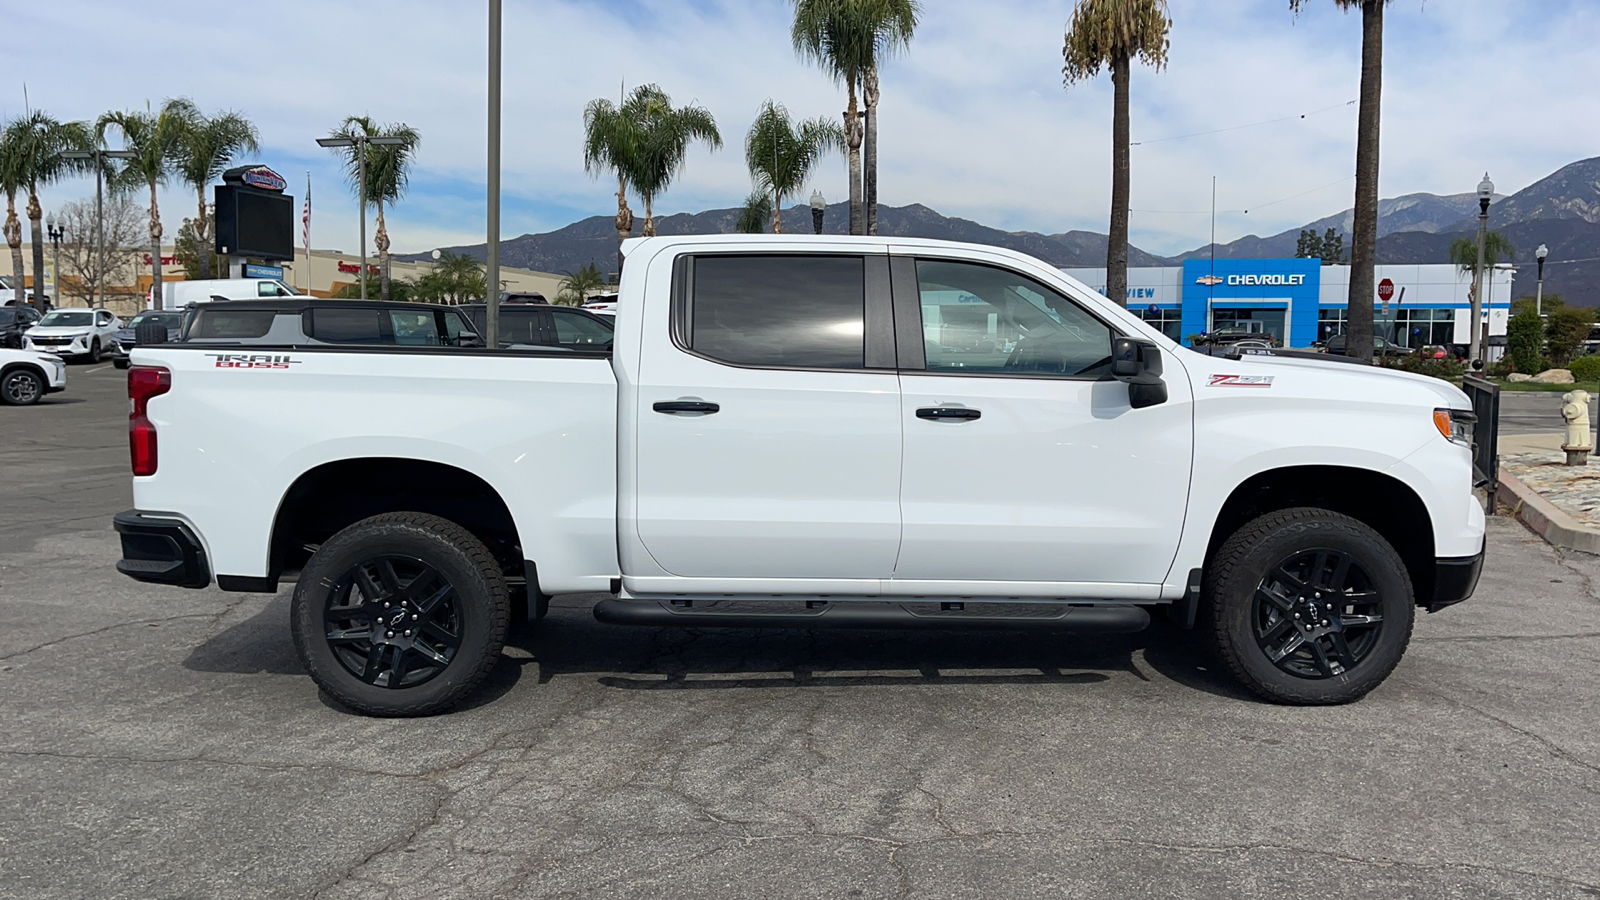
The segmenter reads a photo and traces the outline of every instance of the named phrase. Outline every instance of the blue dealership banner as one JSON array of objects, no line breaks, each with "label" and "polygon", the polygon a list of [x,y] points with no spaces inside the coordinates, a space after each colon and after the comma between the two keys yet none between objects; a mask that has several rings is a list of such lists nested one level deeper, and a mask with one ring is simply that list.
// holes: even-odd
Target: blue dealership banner
[{"label": "blue dealership banner", "polygon": [[284,275],[284,267],[248,264],[244,265],[244,277],[256,279],[282,279]]}]

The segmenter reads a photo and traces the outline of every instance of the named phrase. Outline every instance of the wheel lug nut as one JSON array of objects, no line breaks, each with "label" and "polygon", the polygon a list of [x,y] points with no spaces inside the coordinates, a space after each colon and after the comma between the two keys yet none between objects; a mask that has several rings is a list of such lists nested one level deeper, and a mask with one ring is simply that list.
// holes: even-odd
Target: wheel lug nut
[{"label": "wheel lug nut", "polygon": [[1327,620],[1323,620],[1322,619],[1321,624],[1323,627],[1327,627],[1329,625],[1329,621]]},{"label": "wheel lug nut", "polygon": [[409,630],[405,630],[403,634],[408,637],[412,635],[412,631],[408,629]]},{"label": "wheel lug nut", "polygon": [[390,608],[391,604],[390,602],[384,602],[383,605],[384,608]]},{"label": "wheel lug nut", "polygon": [[412,621],[418,620],[419,616],[418,614],[413,613],[411,617]]},{"label": "wheel lug nut", "polygon": [[386,638],[390,638],[392,639],[395,635],[393,631],[388,631],[384,634]]}]

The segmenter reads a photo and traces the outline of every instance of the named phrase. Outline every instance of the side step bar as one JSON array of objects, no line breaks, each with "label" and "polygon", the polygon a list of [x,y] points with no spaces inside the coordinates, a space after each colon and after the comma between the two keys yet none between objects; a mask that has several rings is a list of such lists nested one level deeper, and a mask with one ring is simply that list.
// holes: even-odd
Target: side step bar
[{"label": "side step bar", "polygon": [[738,610],[698,609],[665,601],[606,598],[594,606],[594,618],[606,624],[693,627],[770,628],[889,628],[990,629],[1131,633],[1144,630],[1151,620],[1147,611],[1140,606],[1062,606],[1047,615],[1012,616],[959,612],[921,612],[897,603],[856,602],[817,604],[807,610],[766,613]]}]

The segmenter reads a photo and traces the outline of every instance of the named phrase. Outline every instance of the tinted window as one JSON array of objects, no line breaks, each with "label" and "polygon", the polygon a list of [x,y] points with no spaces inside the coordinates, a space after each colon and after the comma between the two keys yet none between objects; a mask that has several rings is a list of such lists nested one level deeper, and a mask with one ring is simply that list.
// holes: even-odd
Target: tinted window
[{"label": "tinted window", "polygon": [[316,340],[334,343],[376,344],[384,342],[380,320],[384,312],[377,309],[313,309],[311,317],[310,336]]},{"label": "tinted window", "polygon": [[14,323],[17,319],[17,314],[15,310],[10,308],[0,308],[0,325],[9,325]]},{"label": "tinted window", "polygon": [[452,346],[460,346],[462,333],[477,333],[476,329],[460,312],[452,310],[442,314],[445,324],[446,333],[445,338],[445,344]]},{"label": "tinted window", "polygon": [[553,319],[557,344],[564,346],[569,346],[581,349],[586,348],[609,347],[613,338],[613,328],[585,314],[552,309],[550,313]]},{"label": "tinted window", "polygon": [[689,338],[691,349],[712,358],[738,364],[765,366],[860,369],[864,367],[864,263],[860,257],[795,256],[708,256],[694,259]]},{"label": "tinted window", "polygon": [[[547,342],[542,335],[541,310],[524,308],[520,309],[501,307],[499,311],[499,341],[502,345],[511,344],[526,344],[541,345]],[[486,321],[486,313],[481,313],[476,317]]]},{"label": "tinted window", "polygon": [[188,336],[196,338],[240,339],[262,337],[269,331],[276,313],[270,310],[230,310],[224,307],[206,309],[200,312]]},{"label": "tinted window", "polygon": [[1003,269],[967,263],[919,260],[917,267],[927,367],[929,371],[1098,377],[1109,374],[1111,365],[1111,329],[1068,299],[1030,278]]},{"label": "tinted window", "polygon": [[389,314],[395,343],[402,345],[418,345],[437,346],[441,343],[434,311],[425,309],[416,311],[391,310]]}]

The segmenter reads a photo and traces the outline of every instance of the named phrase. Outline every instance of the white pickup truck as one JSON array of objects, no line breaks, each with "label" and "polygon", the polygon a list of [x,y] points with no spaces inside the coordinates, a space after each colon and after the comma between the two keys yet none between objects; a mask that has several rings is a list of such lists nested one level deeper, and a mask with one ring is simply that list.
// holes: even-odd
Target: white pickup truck
[{"label": "white pickup truck", "polygon": [[116,516],[126,574],[144,581],[262,593],[293,579],[292,632],[303,664],[325,692],[354,710],[375,715],[428,715],[463,699],[497,661],[512,615],[539,617],[552,594],[603,593],[594,615],[615,624],[763,627],[996,627],[1111,632],[1141,630],[1155,609],[1198,631],[1242,684],[1273,702],[1348,703],[1379,685],[1402,658],[1418,606],[1433,611],[1470,597],[1483,562],[1485,521],[1471,481],[1473,418],[1465,395],[1445,382],[1312,355],[1203,356],[1176,345],[1115,304],[1038,260],[993,247],[894,238],[706,236],[630,240],[611,352],[430,347],[158,345],[134,349],[129,377],[135,509]]}]

